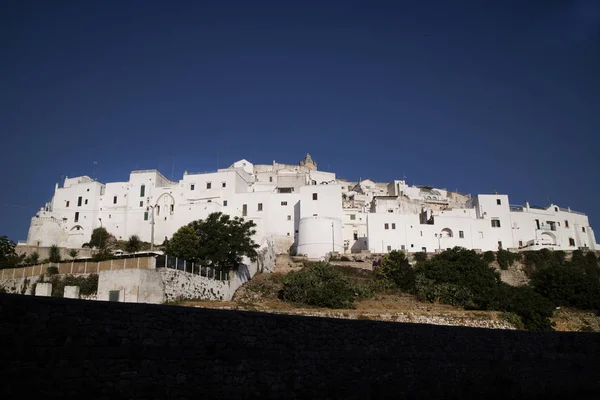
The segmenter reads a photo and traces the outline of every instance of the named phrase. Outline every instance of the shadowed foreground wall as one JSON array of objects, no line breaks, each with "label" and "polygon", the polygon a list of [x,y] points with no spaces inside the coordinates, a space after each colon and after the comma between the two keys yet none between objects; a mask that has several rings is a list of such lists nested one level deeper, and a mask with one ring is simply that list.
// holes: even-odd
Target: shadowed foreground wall
[{"label": "shadowed foreground wall", "polygon": [[540,333],[366,321],[354,321],[200,309],[160,305],[114,303],[0,294],[1,399],[35,395],[41,398],[154,398],[189,399],[204,395],[213,398],[353,398],[369,399],[405,396],[459,398],[478,398],[484,395],[496,398],[572,398],[576,396],[595,397],[600,389],[600,335],[592,333]]}]

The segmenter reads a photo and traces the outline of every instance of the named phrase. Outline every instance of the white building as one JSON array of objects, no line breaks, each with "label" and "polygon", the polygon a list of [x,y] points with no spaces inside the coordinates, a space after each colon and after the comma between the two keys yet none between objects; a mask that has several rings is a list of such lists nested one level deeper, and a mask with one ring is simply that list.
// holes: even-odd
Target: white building
[{"label": "white building", "polygon": [[32,218],[27,241],[27,245],[44,246],[79,247],[90,240],[93,229],[103,226],[118,239],[126,240],[132,235],[138,235],[142,240],[159,244],[189,222],[206,217],[216,211],[252,220],[257,224],[255,241],[261,245],[272,240],[277,252],[288,252],[292,247],[312,258],[322,258],[329,252],[354,253],[365,251],[380,253],[398,250],[431,252],[456,246],[482,250],[547,248],[569,250],[580,248],[599,249],[586,215],[553,205],[543,208],[524,206],[510,206],[508,196],[497,194],[472,196],[425,186],[408,186],[404,180],[381,183],[365,180],[350,182],[337,179],[334,173],[319,171],[309,154],[298,165],[276,163],[265,165],[255,165],[244,159],[216,172],[197,174],[185,172],[181,180],[174,183],[155,170],[132,171],[127,182],[100,183],[86,176],[66,179],[61,188],[57,184],[52,200]]}]

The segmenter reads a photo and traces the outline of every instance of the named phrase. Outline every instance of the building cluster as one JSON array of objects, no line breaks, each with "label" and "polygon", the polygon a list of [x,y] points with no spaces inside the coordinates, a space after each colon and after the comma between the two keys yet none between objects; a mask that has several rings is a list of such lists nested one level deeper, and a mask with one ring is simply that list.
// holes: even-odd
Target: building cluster
[{"label": "building cluster", "polygon": [[180,181],[171,181],[155,170],[132,171],[127,182],[101,183],[86,176],[65,179],[61,187],[57,184],[52,199],[32,218],[26,245],[43,246],[80,247],[90,240],[93,229],[103,227],[118,239],[126,240],[133,234],[145,241],[160,244],[189,222],[207,217],[211,212],[220,212],[254,221],[256,225],[255,241],[262,246],[271,241],[278,252],[294,251],[312,258],[322,258],[331,252],[348,253],[384,253],[395,250],[432,252],[456,246],[485,251],[498,249],[535,250],[543,248],[570,250],[581,248],[598,249],[594,233],[585,214],[552,204],[546,207],[512,206],[506,194],[481,194],[472,196],[426,186],[408,186],[404,179],[383,183],[367,180],[352,182],[336,178],[335,173],[319,171],[309,154],[298,164],[281,164],[255,165],[246,160],[237,161],[229,167],[210,173],[185,173]]}]

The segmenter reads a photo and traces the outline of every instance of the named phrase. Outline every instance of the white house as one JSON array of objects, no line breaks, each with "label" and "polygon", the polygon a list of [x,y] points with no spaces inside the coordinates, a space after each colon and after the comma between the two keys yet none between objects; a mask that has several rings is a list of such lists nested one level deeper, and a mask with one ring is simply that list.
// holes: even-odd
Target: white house
[{"label": "white house", "polygon": [[52,199],[32,218],[27,241],[27,245],[44,246],[79,247],[90,240],[93,229],[103,226],[118,239],[125,240],[137,234],[142,240],[159,244],[189,222],[206,217],[216,211],[252,220],[257,224],[255,241],[262,245],[267,241],[273,241],[277,252],[287,252],[293,247],[312,258],[321,258],[330,252],[355,253],[367,250],[376,253],[385,253],[392,250],[433,251],[459,246],[472,249],[495,250],[499,248],[524,249],[547,248],[569,250],[580,248],[599,249],[586,215],[553,205],[543,208],[528,206],[510,206],[508,195],[494,194],[472,196],[426,186],[408,186],[404,179],[381,184],[368,179],[351,182],[337,179],[335,173],[319,171],[309,154],[297,164],[280,164],[255,165],[246,160],[237,161],[229,167],[210,173],[185,173],[178,182],[171,181],[155,170],[131,171],[128,181],[102,184],[86,176],[66,179],[61,187],[57,184]]}]

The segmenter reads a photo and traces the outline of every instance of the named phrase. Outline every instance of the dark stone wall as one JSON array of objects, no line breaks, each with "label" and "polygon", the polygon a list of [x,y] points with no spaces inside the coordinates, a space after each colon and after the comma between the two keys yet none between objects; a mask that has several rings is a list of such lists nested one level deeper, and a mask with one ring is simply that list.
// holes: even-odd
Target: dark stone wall
[{"label": "dark stone wall", "polygon": [[354,321],[230,311],[221,311],[161,305],[114,303],[0,294],[0,399],[25,397],[96,399],[135,398],[139,399],[246,398],[350,398],[365,399],[417,397],[422,398],[572,398],[576,397],[595,398],[600,392],[600,335],[593,333],[547,333],[495,330],[370,321]]}]

